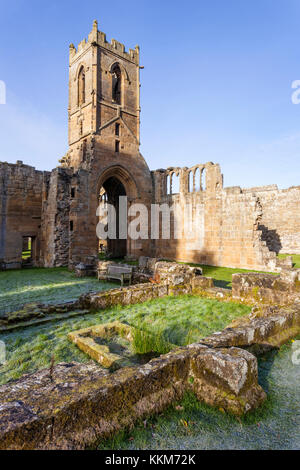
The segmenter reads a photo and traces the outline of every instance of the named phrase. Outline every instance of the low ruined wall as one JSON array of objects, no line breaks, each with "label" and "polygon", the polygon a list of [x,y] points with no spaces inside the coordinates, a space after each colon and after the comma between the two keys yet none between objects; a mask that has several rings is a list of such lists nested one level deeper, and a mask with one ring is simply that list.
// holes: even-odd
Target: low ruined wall
[{"label": "low ruined wall", "polygon": [[94,310],[101,309],[105,309],[115,305],[127,305],[139,303],[154,299],[160,297],[171,296],[185,294],[196,294],[206,289],[213,287],[213,279],[200,276],[193,278],[190,284],[178,284],[176,285],[144,283],[122,288],[113,289],[108,291],[104,291],[97,293],[90,293],[82,295],[79,300],[80,307]]},{"label": "low ruined wall", "polygon": [[133,283],[137,283],[153,281],[162,284],[184,284],[191,283],[194,278],[202,275],[202,269],[199,267],[195,267],[184,264],[180,264],[175,262],[163,261],[156,258],[141,256],[137,266],[133,265],[128,265],[125,263],[117,263],[112,260],[98,261],[98,266],[97,271],[99,280],[107,280],[108,270],[109,266],[114,266],[131,268],[132,272],[132,279]]},{"label": "low ruined wall", "polygon": [[84,294],[77,300],[60,304],[52,304],[48,305],[36,303],[25,304],[22,308],[17,311],[0,313],[0,331],[4,331],[35,324],[36,325],[61,318],[68,317],[68,311],[73,316],[87,313],[91,310],[96,310],[109,308],[116,305],[129,305],[170,295],[191,294],[197,294],[202,293],[207,289],[213,288],[213,279],[201,276],[197,276],[191,283],[184,285],[175,285],[144,283],[122,288],[111,289],[106,291],[94,292]]},{"label": "low ruined wall", "polygon": [[288,308],[283,308],[266,306],[253,308],[252,313],[248,316],[236,319],[221,332],[216,332],[212,335],[204,339],[202,343],[214,348],[235,346],[248,349],[254,352],[261,353],[280,346],[300,333],[300,308],[299,304],[295,304]]},{"label": "low ruined wall", "polygon": [[235,320],[231,326],[204,339],[200,343],[178,348],[142,366],[126,367],[110,373],[94,364],[59,364],[54,367],[24,376],[19,380],[0,387],[0,449],[80,449],[94,445],[101,439],[107,438],[120,430],[132,426],[138,420],[162,411],[171,404],[182,398],[185,391],[193,391],[199,400],[217,408],[239,415],[246,413],[260,405],[266,397],[265,393],[258,384],[257,361],[254,355],[246,349],[259,353],[278,346],[300,332],[300,306],[296,304],[293,308],[279,309],[268,307],[261,309],[255,308],[250,316]]},{"label": "low ruined wall", "polygon": [[[181,398],[185,391],[193,391],[200,401],[238,415],[244,414],[260,405],[265,398],[265,393],[258,384],[256,355],[278,346],[300,333],[300,304],[296,303],[288,307],[264,306],[255,307],[249,316],[236,319],[228,327],[205,338],[200,343],[178,348],[142,366],[126,367],[111,373],[94,364],[62,364],[23,377],[17,381],[0,387],[0,449],[83,449],[133,424],[138,420],[154,413],[158,413]],[[125,305],[167,295],[212,292],[212,279],[197,275],[191,283],[183,285],[153,284],[143,284],[104,292],[87,294],[81,297],[78,305],[96,309],[104,309],[116,304]],[[249,293],[249,298],[253,302],[252,287],[261,287],[266,296],[273,299],[274,282],[280,282],[282,296],[287,285],[298,285],[298,270],[282,273],[281,279],[277,276],[249,274],[236,274],[233,281],[236,296]]]},{"label": "low ruined wall", "polygon": [[276,276],[269,274],[249,273],[237,274],[233,274],[232,279],[232,296],[236,299],[243,299],[254,302],[268,303],[281,305],[290,304],[300,297],[300,270],[283,270],[280,275]]},{"label": "low ruined wall", "polygon": [[185,391],[192,390],[200,400],[206,403],[240,415],[258,406],[265,398],[265,393],[257,382],[257,360],[251,353],[235,348],[214,350],[203,345],[196,344],[183,348],[179,348],[168,354],[153,360],[141,367],[123,368],[110,375],[94,364],[59,364],[52,372],[48,369],[24,377],[16,382],[0,387],[0,449],[82,449],[120,430],[153,413],[161,412],[169,405],[182,397]]}]

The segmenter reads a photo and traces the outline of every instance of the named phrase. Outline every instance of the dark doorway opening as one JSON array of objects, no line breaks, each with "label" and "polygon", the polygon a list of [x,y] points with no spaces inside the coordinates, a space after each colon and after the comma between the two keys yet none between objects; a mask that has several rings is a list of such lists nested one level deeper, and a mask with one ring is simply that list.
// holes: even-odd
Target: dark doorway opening
[{"label": "dark doorway opening", "polygon": [[107,209],[107,205],[111,204],[114,208],[116,216],[115,222],[116,232],[115,230],[116,238],[99,239],[99,252],[102,256],[112,258],[122,258],[126,256],[127,252],[127,239],[120,239],[119,236],[120,227],[119,198],[121,196],[126,196],[126,191],[124,186],[118,178],[114,177],[109,177],[103,184],[100,190],[99,199],[99,205],[102,204],[104,209]]},{"label": "dark doorway opening", "polygon": [[34,244],[35,240],[34,237],[30,236],[23,236],[22,239],[22,266],[25,267],[29,267],[33,265],[34,251]]}]

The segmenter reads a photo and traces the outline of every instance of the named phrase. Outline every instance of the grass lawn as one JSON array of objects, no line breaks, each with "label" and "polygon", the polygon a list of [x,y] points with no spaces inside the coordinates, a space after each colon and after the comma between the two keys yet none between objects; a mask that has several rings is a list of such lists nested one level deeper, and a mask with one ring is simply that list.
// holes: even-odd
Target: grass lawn
[{"label": "grass lawn", "polygon": [[112,439],[103,442],[99,445],[98,449],[116,449],[120,450],[145,449],[157,450],[162,449],[176,449],[180,450],[193,449],[208,450],[206,449],[226,450],[231,449],[235,450],[278,449],[300,449],[300,408],[299,397],[300,367],[291,363],[291,342],[281,348],[279,352],[270,352],[259,360],[259,382],[268,394],[266,402],[257,410],[241,418],[236,418],[198,402],[194,395],[187,393],[181,402],[171,407],[161,415],[152,417],[136,426],[133,430],[121,432]]},{"label": "grass lawn", "polygon": [[34,268],[30,269],[4,271],[0,272],[0,313],[2,313],[16,310],[26,303],[36,302],[43,303],[57,303],[74,300],[84,293],[90,291],[98,291],[111,288],[116,287],[116,284],[110,283],[101,283],[95,278],[89,277],[81,278],[77,278],[74,273],[68,271],[67,268]]},{"label": "grass lawn", "polygon": [[292,256],[295,269],[296,268],[300,268],[300,255],[294,255],[296,254],[291,255],[285,254],[280,254],[277,256],[281,259],[285,259],[288,256]]},{"label": "grass lawn", "polygon": [[158,332],[170,343],[178,345],[185,345],[197,341],[213,332],[223,329],[234,318],[247,314],[251,311],[248,306],[231,303],[224,303],[211,299],[205,299],[194,296],[185,295],[176,297],[169,297],[153,300],[140,304],[123,307],[119,306],[107,310],[46,324],[42,326],[29,327],[4,334],[0,334],[0,340],[5,341],[7,353],[7,363],[0,368],[0,385],[12,379],[16,379],[28,372],[32,372],[50,365],[51,357],[54,356],[56,363],[73,361],[84,362],[90,361],[89,357],[82,352],[67,339],[67,334],[71,331],[102,323],[118,320],[143,329],[152,333]]}]

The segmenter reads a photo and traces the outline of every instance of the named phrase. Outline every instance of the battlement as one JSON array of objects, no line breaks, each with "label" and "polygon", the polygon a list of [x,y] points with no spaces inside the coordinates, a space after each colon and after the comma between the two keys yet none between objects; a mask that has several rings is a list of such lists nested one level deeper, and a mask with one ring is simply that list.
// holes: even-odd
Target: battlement
[{"label": "battlement", "polygon": [[82,53],[84,51],[89,47],[96,44],[100,47],[104,48],[109,51],[125,59],[138,65],[139,63],[139,46],[135,46],[135,49],[129,49],[129,52],[126,52],[125,45],[112,38],[110,44],[106,39],[106,34],[98,30],[98,22],[95,20],[93,24],[93,28],[88,36],[88,40],[84,39],[79,43],[77,49],[74,44],[70,44],[70,63],[72,63],[78,59]]}]

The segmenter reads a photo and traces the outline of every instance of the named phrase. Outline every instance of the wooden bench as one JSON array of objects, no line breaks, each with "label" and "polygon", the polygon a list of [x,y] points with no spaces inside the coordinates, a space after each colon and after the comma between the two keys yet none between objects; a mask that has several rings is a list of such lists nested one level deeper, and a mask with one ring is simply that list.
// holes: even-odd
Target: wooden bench
[{"label": "wooden bench", "polygon": [[109,279],[113,279],[120,280],[121,282],[121,286],[125,285],[124,284],[124,281],[128,281],[129,285],[131,284],[132,278],[132,268],[130,267],[118,266],[112,265],[114,266],[108,266],[108,268],[106,278]]}]

